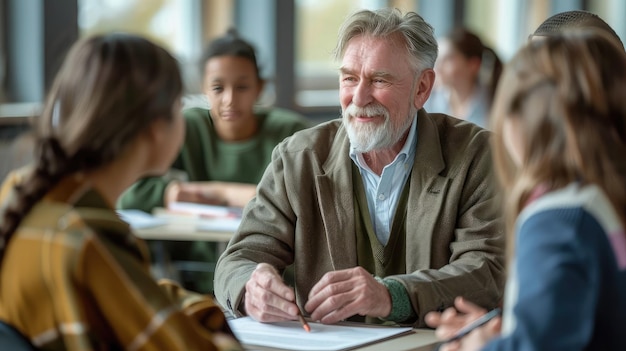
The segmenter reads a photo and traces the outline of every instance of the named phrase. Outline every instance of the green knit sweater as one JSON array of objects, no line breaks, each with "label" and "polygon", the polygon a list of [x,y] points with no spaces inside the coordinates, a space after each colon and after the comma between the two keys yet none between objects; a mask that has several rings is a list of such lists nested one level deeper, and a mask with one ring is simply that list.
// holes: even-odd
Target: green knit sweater
[{"label": "green knit sweater", "polygon": [[[185,111],[184,116],[186,120],[186,133],[185,142],[180,154],[172,166],[173,169],[184,172],[188,181],[220,181],[256,184],[260,180],[265,169],[270,162],[272,149],[285,138],[297,131],[309,127],[307,121],[301,116],[293,112],[277,108],[269,110],[255,111],[256,115],[260,121],[258,133],[251,139],[241,142],[223,142],[217,135],[208,109],[198,108],[193,108]],[[124,209],[140,209],[150,213],[154,207],[163,207],[163,200],[164,190],[172,179],[168,177],[150,177],[139,181],[129,188],[120,198],[118,202],[118,207]]]},{"label": "green knit sweater", "polygon": [[[377,281],[385,285],[389,292],[391,298],[392,306],[390,315],[379,321],[391,321],[401,323],[413,323],[417,315],[412,306],[407,290],[399,280],[394,279],[392,275],[399,275],[406,274],[405,254],[406,250],[406,226],[407,206],[409,190],[408,181],[403,188],[393,219],[389,241],[386,245],[382,245],[376,236],[369,212],[365,190],[360,173],[357,167],[353,162],[353,176],[355,203],[355,220],[357,237],[358,265],[364,268],[374,275]],[[377,323],[377,319],[365,318],[365,322]]]}]

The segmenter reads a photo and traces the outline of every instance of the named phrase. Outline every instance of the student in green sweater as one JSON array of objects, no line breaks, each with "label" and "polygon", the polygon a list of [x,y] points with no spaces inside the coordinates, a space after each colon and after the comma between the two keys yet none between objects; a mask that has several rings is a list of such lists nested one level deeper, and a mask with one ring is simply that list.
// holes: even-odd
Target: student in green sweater
[{"label": "student in green sweater", "polygon": [[[276,108],[268,109],[256,109],[255,104],[264,88],[264,81],[260,76],[254,49],[249,43],[242,40],[232,28],[227,34],[212,41],[208,46],[203,57],[203,89],[211,109],[193,108],[183,111],[186,122],[186,139],[180,154],[173,164],[169,176],[145,178],[133,185],[120,199],[118,207],[124,209],[140,209],[150,213],[155,207],[167,207],[168,203],[180,201],[243,207],[255,195],[256,186],[270,160],[273,148],[285,138],[297,131],[308,127],[308,123],[302,116],[290,111]],[[213,262],[217,261],[215,243],[197,242],[191,246],[184,242],[167,246],[172,259]],[[185,286],[204,292],[212,292],[212,274],[196,274]]]},{"label": "student in green sweater", "polygon": [[138,182],[126,192],[119,202],[119,207],[139,209],[149,212],[156,207],[166,207],[169,202],[182,201],[243,207],[254,195],[257,184],[270,160],[272,150],[281,141],[295,132],[308,127],[307,121],[296,113],[282,109],[255,109],[255,104],[263,89],[264,81],[260,76],[255,53],[251,45],[237,36],[233,29],[224,36],[216,39],[210,43],[203,57],[203,89],[211,108],[192,108],[183,112],[187,123],[186,140],[183,149],[171,169],[182,171],[183,176],[147,178]]}]

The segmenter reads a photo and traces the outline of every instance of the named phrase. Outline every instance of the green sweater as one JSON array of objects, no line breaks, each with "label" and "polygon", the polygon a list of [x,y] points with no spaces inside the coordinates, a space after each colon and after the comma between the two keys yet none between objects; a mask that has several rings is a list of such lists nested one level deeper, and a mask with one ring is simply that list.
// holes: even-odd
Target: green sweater
[{"label": "green sweater", "polygon": [[[359,170],[353,162],[352,167],[355,203],[355,221],[357,237],[358,265],[363,267],[375,276],[376,280],[385,285],[390,294],[392,305],[391,314],[381,321],[406,322],[414,322],[416,317],[408,292],[401,282],[387,276],[406,274],[406,264],[404,255],[397,255],[406,251],[406,223],[408,196],[410,185],[408,181],[404,186],[395,211],[389,240],[386,245],[382,245],[378,239],[374,230],[369,212],[366,193]],[[377,323],[377,319],[365,318],[365,322]],[[360,315],[356,320],[361,319]]]},{"label": "green sweater", "polygon": [[[255,184],[259,182],[265,169],[270,162],[272,149],[285,138],[297,131],[309,127],[307,121],[301,116],[293,112],[276,108],[270,110],[254,111],[260,120],[259,131],[253,138],[242,142],[223,142],[217,135],[208,109],[198,108],[192,108],[183,112],[186,120],[186,133],[185,142],[180,154],[172,166],[172,168],[186,173],[187,181],[222,181]],[[154,207],[163,207],[163,200],[164,190],[172,179],[167,177],[151,177],[140,180],[128,189],[120,198],[118,202],[118,207],[124,209],[140,209],[150,213]]]}]

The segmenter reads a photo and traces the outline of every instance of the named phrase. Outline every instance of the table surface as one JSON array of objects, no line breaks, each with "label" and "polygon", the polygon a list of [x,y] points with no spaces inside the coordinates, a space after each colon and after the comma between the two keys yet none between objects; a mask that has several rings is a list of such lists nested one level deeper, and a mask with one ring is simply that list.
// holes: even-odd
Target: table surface
[{"label": "table surface", "polygon": [[211,221],[207,219],[200,219],[196,216],[173,215],[169,215],[165,212],[161,210],[156,210],[154,214],[156,218],[162,218],[166,220],[166,224],[148,228],[134,229],[134,233],[139,237],[145,240],[162,240],[166,241],[170,240],[191,241],[205,241],[227,243],[233,235],[234,231],[225,230],[213,231],[208,231],[197,229],[201,222]]},{"label": "table surface", "polygon": [[[161,211],[156,211],[155,216],[167,219],[167,224],[150,228],[134,229],[136,235],[146,240],[154,240],[165,241],[169,240],[194,241],[211,241],[221,243],[227,243],[234,234],[232,231],[206,231],[198,230],[199,219],[192,216],[169,216]],[[361,351],[429,351],[434,350],[437,340],[432,329],[414,329],[412,333],[353,349]],[[246,346],[246,350],[272,351],[277,349],[254,346]]]}]

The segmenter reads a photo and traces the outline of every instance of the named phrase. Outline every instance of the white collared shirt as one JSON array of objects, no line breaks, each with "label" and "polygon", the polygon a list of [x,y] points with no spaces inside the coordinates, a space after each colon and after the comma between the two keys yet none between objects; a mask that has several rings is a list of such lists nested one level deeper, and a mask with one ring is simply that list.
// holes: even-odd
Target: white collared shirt
[{"label": "white collared shirt", "polygon": [[365,161],[362,153],[358,153],[351,147],[349,156],[359,168],[366,194],[369,213],[372,220],[375,233],[379,241],[382,245],[386,245],[390,236],[391,226],[397,205],[403,189],[413,166],[416,151],[417,139],[416,131],[417,127],[417,117],[415,117],[409,129],[409,133],[403,147],[391,164],[384,167],[380,176],[373,172]]}]

